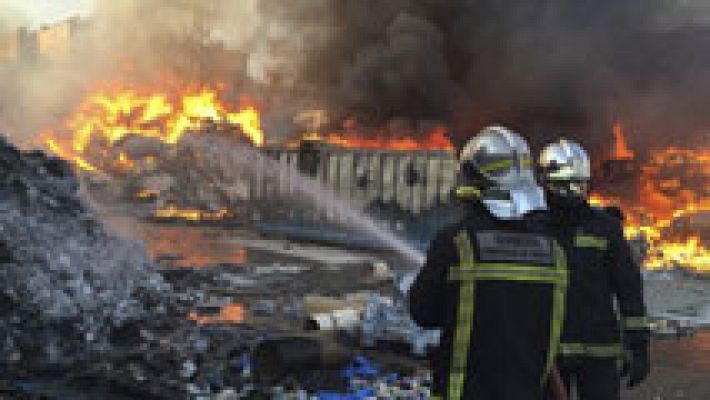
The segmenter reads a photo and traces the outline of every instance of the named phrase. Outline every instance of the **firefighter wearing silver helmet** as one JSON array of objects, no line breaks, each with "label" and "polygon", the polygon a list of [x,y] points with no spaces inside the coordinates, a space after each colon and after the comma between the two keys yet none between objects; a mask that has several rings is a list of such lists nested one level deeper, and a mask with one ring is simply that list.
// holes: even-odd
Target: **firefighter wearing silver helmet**
[{"label": "firefighter wearing silver helmet", "polygon": [[456,192],[467,212],[461,221],[441,231],[430,245],[426,262],[409,291],[410,311],[414,320],[421,326],[441,329],[442,334],[439,348],[432,357],[433,391],[436,397],[455,400],[475,398],[485,400],[537,400],[542,397],[543,385],[552,369],[563,318],[567,277],[564,254],[561,248],[545,230],[546,224],[538,219],[547,214],[535,211],[544,209],[542,190],[535,183],[528,144],[521,136],[503,127],[493,126],[485,129],[469,141],[461,153],[460,168],[460,184]]},{"label": "firefighter wearing silver helmet", "polygon": [[461,186],[456,190],[459,198],[478,197],[492,215],[500,219],[519,219],[529,212],[546,208],[542,189],[538,185],[535,180],[530,150],[525,140],[518,134],[500,126],[493,126],[485,129],[466,144],[461,153],[459,163]]},{"label": "firefighter wearing silver helmet", "polygon": [[591,177],[591,163],[586,151],[578,143],[565,139],[546,146],[541,153],[539,163],[545,188],[552,196],[551,200],[566,203],[570,202],[574,203],[585,202],[589,192],[589,184]]},{"label": "firefighter wearing silver helmet", "polygon": [[[558,363],[562,377],[568,390],[574,385],[581,400],[620,399],[620,375],[628,374],[628,387],[634,387],[644,380],[649,371],[648,346],[648,334],[639,268],[633,261],[629,247],[623,236],[621,220],[623,216],[618,209],[600,209],[590,206],[587,201],[591,176],[590,161],[586,151],[577,143],[563,139],[544,147],[539,159],[539,168],[557,239],[566,251],[570,273],[570,286]],[[619,359],[623,366],[620,374],[618,369]],[[613,305],[618,303],[618,313]]]}]

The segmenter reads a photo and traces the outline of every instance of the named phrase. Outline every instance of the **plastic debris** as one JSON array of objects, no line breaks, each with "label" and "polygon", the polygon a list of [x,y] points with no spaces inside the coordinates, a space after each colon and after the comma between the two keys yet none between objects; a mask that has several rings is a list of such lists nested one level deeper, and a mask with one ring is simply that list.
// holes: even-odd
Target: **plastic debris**
[{"label": "plastic debris", "polygon": [[395,303],[392,299],[376,295],[372,295],[363,316],[359,330],[360,345],[367,348],[375,347],[379,341],[400,342],[408,344],[412,354],[421,357],[426,356],[428,349],[439,345],[440,331],[436,330],[427,330],[418,326],[412,321],[406,308],[401,302]]}]

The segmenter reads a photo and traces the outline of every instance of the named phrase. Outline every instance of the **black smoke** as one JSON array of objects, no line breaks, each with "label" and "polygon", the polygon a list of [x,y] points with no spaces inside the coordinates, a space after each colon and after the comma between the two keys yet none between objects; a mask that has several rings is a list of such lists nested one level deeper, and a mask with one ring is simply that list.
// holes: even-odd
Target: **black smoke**
[{"label": "black smoke", "polygon": [[395,118],[444,120],[453,126],[456,137],[466,138],[488,123],[505,123],[540,142],[562,135],[581,140],[591,147],[609,147],[612,121],[621,121],[633,132],[643,132],[645,137],[629,137],[632,146],[682,144],[692,141],[708,143],[704,131],[710,121],[703,110],[710,99],[710,28],[691,16],[693,10],[683,9],[679,2],[654,0],[295,0],[287,2],[263,0],[262,12],[280,17],[280,23],[293,26],[318,25],[328,27],[328,36],[305,46],[299,78],[304,85],[317,88],[322,102],[335,112],[376,124]]}]

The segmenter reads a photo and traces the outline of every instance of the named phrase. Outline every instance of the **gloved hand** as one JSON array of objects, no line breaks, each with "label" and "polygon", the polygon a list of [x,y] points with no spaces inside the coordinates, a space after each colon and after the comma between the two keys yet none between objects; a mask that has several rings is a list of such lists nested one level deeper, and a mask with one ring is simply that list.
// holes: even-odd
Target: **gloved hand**
[{"label": "gloved hand", "polygon": [[624,360],[620,374],[622,378],[628,376],[627,387],[631,388],[637,386],[646,379],[650,372],[649,348],[647,344],[636,344],[638,345],[628,347],[628,355]]}]

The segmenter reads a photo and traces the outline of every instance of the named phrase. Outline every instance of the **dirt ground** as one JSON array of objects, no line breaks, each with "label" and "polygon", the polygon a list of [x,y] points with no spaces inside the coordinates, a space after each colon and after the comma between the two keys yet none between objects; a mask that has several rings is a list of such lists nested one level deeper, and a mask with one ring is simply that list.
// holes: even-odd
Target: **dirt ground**
[{"label": "dirt ground", "polygon": [[710,399],[710,330],[704,330],[696,333],[694,337],[677,341],[673,339],[665,340],[655,340],[652,346],[652,368],[651,375],[639,388],[632,390],[623,390],[622,400],[705,400]]}]

